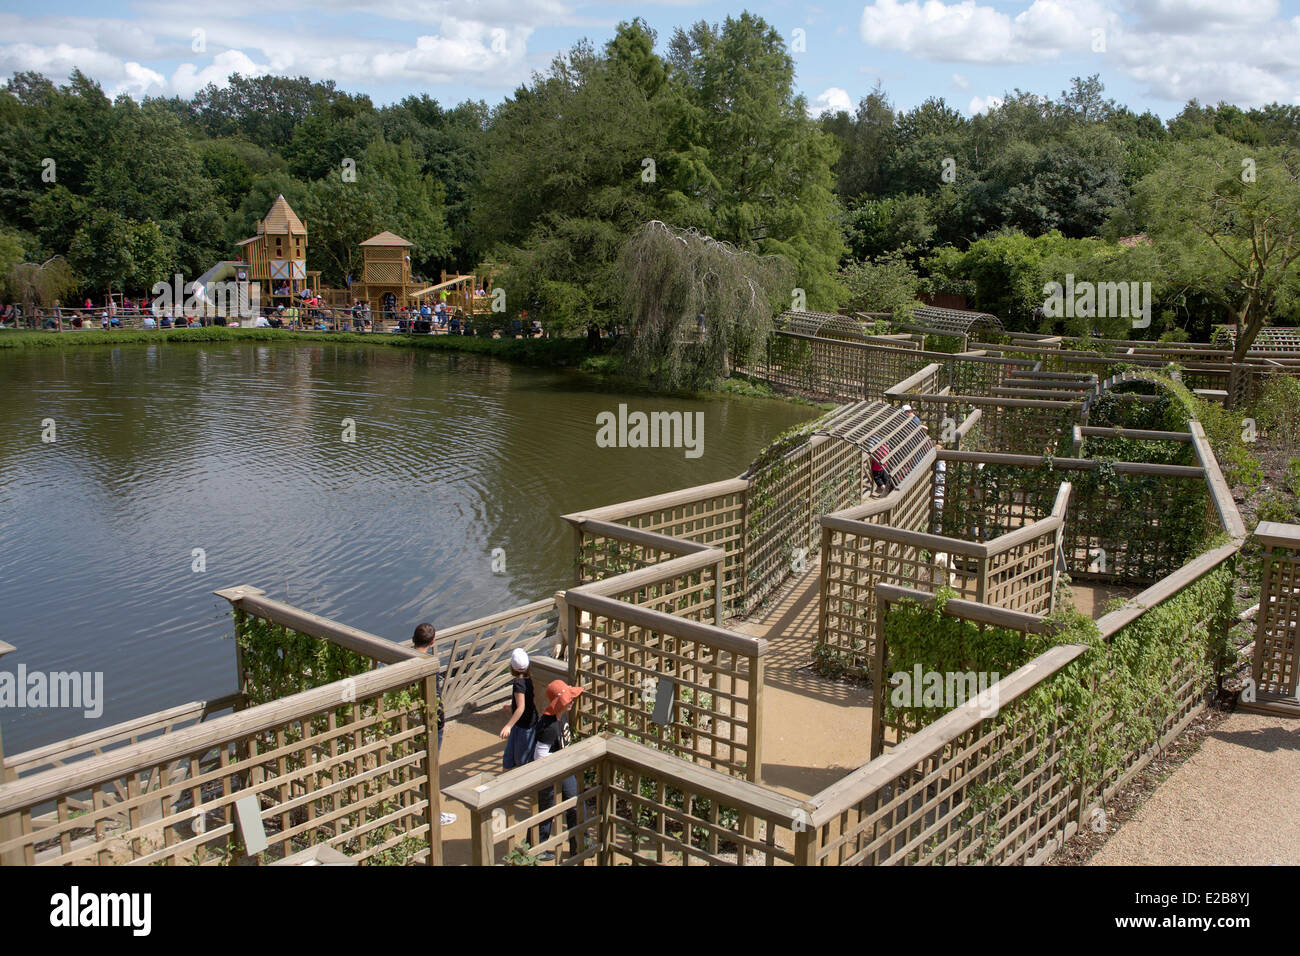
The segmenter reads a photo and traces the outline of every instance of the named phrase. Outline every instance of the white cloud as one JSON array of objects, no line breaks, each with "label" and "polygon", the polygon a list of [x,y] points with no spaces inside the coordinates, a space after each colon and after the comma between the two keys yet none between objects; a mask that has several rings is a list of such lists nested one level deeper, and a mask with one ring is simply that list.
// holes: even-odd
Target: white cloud
[{"label": "white cloud", "polygon": [[853,113],[853,102],[847,91],[837,87],[830,87],[819,94],[808,108],[809,115],[815,117],[828,112],[832,113],[842,111]]},{"label": "white cloud", "polygon": [[987,97],[976,96],[972,98],[968,106],[968,112],[973,115],[977,115],[981,113],[999,108],[1004,102],[1001,97],[991,95]]},{"label": "white cloud", "polygon": [[[1193,98],[1212,103],[1225,101],[1251,107],[1275,101],[1294,103],[1300,96],[1300,18],[1279,19],[1279,0],[1244,3],[1239,0],[1035,0],[1008,12],[977,0],[874,0],[863,8],[859,29],[865,43],[934,62],[1014,65],[1059,60],[1071,62],[1081,74],[1114,67],[1143,84],[1150,95],[1179,103]],[[1095,32],[1104,34],[1105,50],[1093,51]],[[963,74],[953,74],[953,82],[963,90]],[[977,97],[974,103],[986,104],[988,99]]]},{"label": "white cloud", "polygon": [[967,77],[959,73],[953,73],[951,79],[953,85],[962,90],[968,89],[970,84]]},{"label": "white cloud", "polygon": [[950,4],[937,0],[875,0],[863,10],[860,26],[861,38],[868,44],[943,62],[1024,63],[1051,58],[1065,51],[1090,50],[1092,30],[1117,24],[1118,16],[1097,0],[1037,0],[1014,18],[990,6],[967,0]]},{"label": "white cloud", "polygon": [[1166,0],[1127,0],[1126,7],[1137,15],[1139,28],[1171,32],[1201,32],[1210,27],[1219,25],[1230,26],[1267,23],[1279,14],[1278,0]]},{"label": "white cloud", "polygon": [[212,83],[220,87],[226,86],[230,75],[236,73],[249,77],[260,76],[270,72],[269,66],[257,64],[240,50],[228,50],[215,55],[208,66],[200,68],[189,62],[181,64],[172,75],[171,87],[174,92],[184,97],[191,97],[194,93]]},{"label": "white cloud", "polygon": [[[108,94],[189,96],[209,83],[224,85],[232,73],[254,76],[271,73],[334,80],[340,87],[353,89],[378,82],[417,89],[430,84],[472,80],[508,89],[527,79],[531,68],[527,44],[537,22],[545,22],[546,15],[568,16],[568,8],[555,0],[471,0],[453,5],[449,2],[386,3],[366,10],[369,18],[379,11],[403,22],[433,20],[434,29],[401,28],[405,36],[395,41],[378,30],[362,35],[331,23],[327,17],[313,18],[326,29],[341,32],[307,33],[267,28],[265,3],[235,0],[223,5],[221,19],[190,15],[146,2],[141,5],[151,27],[147,34],[130,22],[71,17],[32,17],[0,13],[0,37],[23,37],[22,43],[0,42],[0,75],[31,69],[62,81],[77,67],[103,85]],[[208,55],[196,54],[192,47],[195,29],[203,29]],[[338,12],[356,14],[355,5],[337,0],[325,0],[325,6]],[[285,0],[276,12],[303,6],[303,0]]]}]

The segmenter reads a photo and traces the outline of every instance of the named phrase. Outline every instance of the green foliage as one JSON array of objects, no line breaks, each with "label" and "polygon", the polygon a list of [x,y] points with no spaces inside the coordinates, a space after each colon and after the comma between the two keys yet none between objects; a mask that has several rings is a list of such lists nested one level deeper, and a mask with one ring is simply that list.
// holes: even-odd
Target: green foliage
[{"label": "green foliage", "polygon": [[[1189,410],[1165,389],[1157,389],[1154,403],[1123,399],[1121,391],[1106,392],[1090,407],[1088,421],[1089,426],[1179,432],[1188,432]],[[1081,457],[1106,459],[1116,461],[1187,465],[1196,464],[1194,450],[1189,442],[1161,442],[1143,441],[1116,436],[1088,436],[1083,443]]]},{"label": "green foliage", "polygon": [[920,280],[914,269],[905,261],[895,256],[887,256],[868,262],[850,262],[840,269],[840,276],[848,290],[850,307],[858,311],[891,313],[895,321],[908,321],[919,302]]},{"label": "green foliage", "polygon": [[662,389],[701,388],[726,376],[733,364],[750,365],[757,360],[770,332],[775,304],[789,287],[789,264],[778,256],[756,256],[692,231],[681,232],[655,220],[645,225],[628,241],[623,254],[623,281],[630,320],[625,367],[629,373]]},{"label": "green foliage", "polygon": [[[955,673],[973,672],[983,675],[991,683],[1006,676],[1050,648],[1062,644],[1093,644],[1098,640],[1096,628],[1092,621],[1070,608],[1062,608],[1053,615],[1051,630],[1043,634],[1028,634],[1015,630],[985,626],[940,613],[955,593],[947,587],[939,589],[934,608],[926,608],[907,600],[891,606],[885,621],[885,637],[888,649],[885,677],[901,672],[911,675],[918,664],[924,672]],[[885,723],[915,731],[946,713],[949,708],[917,706],[915,699],[904,706],[896,704],[888,687],[879,692],[886,694]],[[920,688],[913,688],[913,695],[920,697]]]},{"label": "green foliage", "polygon": [[[1256,504],[1256,516],[1260,522],[1269,522],[1292,523],[1296,522],[1298,514],[1295,499],[1278,490],[1270,490],[1261,494]],[[1293,480],[1300,477],[1300,472],[1288,472],[1288,479]],[[1293,462],[1300,460],[1293,458]]]},{"label": "green foliage", "polygon": [[327,176],[313,183],[304,212],[309,228],[311,248],[324,280],[340,288],[349,276],[356,278],[360,275],[361,242],[380,231],[391,230],[414,244],[410,252],[413,270],[428,272],[450,252],[451,241],[444,213],[442,188],[421,170],[419,158],[411,143],[393,144],[379,138],[370,143],[356,159],[355,181],[345,181],[340,173]]},{"label": "green foliage", "polygon": [[1285,446],[1300,447],[1300,377],[1279,374],[1268,377],[1257,401],[1251,410],[1258,423],[1260,431],[1265,438]]},{"label": "green foliage", "polygon": [[505,866],[538,866],[537,857],[530,852],[532,848],[528,841],[521,841],[513,846],[502,862]]},{"label": "green foliage", "polygon": [[1300,497],[1300,458],[1292,457],[1288,462],[1285,478],[1286,486],[1293,496]]},{"label": "green foliage", "polygon": [[240,650],[244,688],[251,704],[267,703],[300,692],[364,673],[373,667],[373,662],[336,644],[303,634],[236,610],[234,614],[236,640]]},{"label": "green foliage", "polygon": [[1300,217],[1300,165],[1293,150],[1237,143],[1217,134],[1175,144],[1160,165],[1136,186],[1134,207],[1160,252],[1160,265],[1171,281],[1202,293],[1220,306],[1237,327],[1236,357],[1239,362],[1270,315],[1291,314],[1297,307],[1293,288],[1300,271],[1300,235],[1294,225]]},{"label": "green foliage", "polygon": [[[1025,736],[1042,744],[1057,734],[1062,760],[1052,770],[1080,790],[1085,804],[1094,799],[1139,756],[1150,752],[1180,714],[1187,698],[1210,693],[1230,654],[1224,639],[1233,611],[1235,568],[1230,561],[1142,615],[1103,642],[1094,623],[1069,607],[1055,613],[1048,634],[1036,635],[976,625],[939,613],[951,593],[941,594],[932,610],[906,602],[892,606],[884,624],[889,654],[886,672],[921,670],[998,673],[1002,678],[1056,644],[1080,644],[1088,649],[1061,670],[1014,700],[997,700],[998,712],[989,718],[1001,728],[1003,741]],[[997,825],[997,808],[1017,807],[1016,820],[1033,814],[1045,800],[1040,789],[1016,786],[1043,767],[1049,748],[1041,747],[1026,761],[1017,747],[986,767],[969,786],[970,805],[954,829],[973,825],[981,859],[988,859],[1005,834]],[[922,728],[946,712],[943,708],[902,709],[886,704],[886,720],[906,733]]]},{"label": "green foliage", "polygon": [[1250,417],[1248,409],[1227,410],[1216,402],[1205,401],[1197,396],[1180,380],[1170,373],[1151,373],[1150,377],[1160,382],[1173,398],[1201,424],[1225,479],[1232,488],[1240,487],[1248,495],[1260,486],[1264,477],[1261,463],[1252,452],[1252,444],[1244,440],[1243,420]]}]

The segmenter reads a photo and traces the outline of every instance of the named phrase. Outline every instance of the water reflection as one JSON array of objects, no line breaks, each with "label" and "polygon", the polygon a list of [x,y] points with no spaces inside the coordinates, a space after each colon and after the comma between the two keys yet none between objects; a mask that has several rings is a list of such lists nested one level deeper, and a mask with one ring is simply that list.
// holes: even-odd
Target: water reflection
[{"label": "water reflection", "polygon": [[[392,638],[406,638],[418,619],[448,625],[544,596],[571,581],[571,535],[558,514],[737,475],[770,437],[811,414],[806,408],[741,399],[696,401],[611,393],[572,373],[527,369],[476,356],[321,343],[301,346],[224,344],[126,346],[119,348],[0,354],[0,598],[5,609],[0,637],[19,647],[0,667],[105,672],[105,723],[232,690],[233,662],[227,606],[209,591],[238,583],[258,584],[273,595]],[[688,460],[681,449],[597,448],[595,416],[621,402],[638,409],[705,413],[705,454]],[[94,728],[75,713],[29,710],[0,712],[8,753]],[[39,422],[49,416],[57,421],[58,442],[42,445]],[[491,574],[491,551],[499,546],[506,554],[506,574]],[[191,572],[192,548],[206,551],[206,573]],[[342,442],[344,418],[355,421],[355,443]]]}]

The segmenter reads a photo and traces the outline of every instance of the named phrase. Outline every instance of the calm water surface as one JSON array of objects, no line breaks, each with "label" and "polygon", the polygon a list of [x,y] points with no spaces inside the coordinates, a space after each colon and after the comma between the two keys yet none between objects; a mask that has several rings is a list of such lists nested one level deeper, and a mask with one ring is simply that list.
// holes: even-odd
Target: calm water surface
[{"label": "calm water surface", "polygon": [[[522,368],[477,356],[346,345],[220,344],[0,353],[0,637],[19,649],[0,661],[0,670],[103,671],[105,714],[93,723],[76,710],[0,709],[5,751],[9,754],[110,723],[234,690],[234,658],[227,604],[212,589],[247,583],[313,611],[394,639],[405,639],[421,619],[444,627],[546,596],[572,580],[572,535],[559,514],[738,475],[772,436],[813,414],[811,409],[749,399],[683,400],[602,391],[573,373]],[[624,402],[633,410],[704,411],[704,454],[688,460],[681,449],[603,449],[595,446],[596,415]],[[504,549],[506,574],[492,574],[492,549]],[[55,419],[57,442],[42,443],[41,422]],[[345,417],[355,421],[355,443],[341,441]],[[205,551],[206,571],[192,571],[196,547]]]}]

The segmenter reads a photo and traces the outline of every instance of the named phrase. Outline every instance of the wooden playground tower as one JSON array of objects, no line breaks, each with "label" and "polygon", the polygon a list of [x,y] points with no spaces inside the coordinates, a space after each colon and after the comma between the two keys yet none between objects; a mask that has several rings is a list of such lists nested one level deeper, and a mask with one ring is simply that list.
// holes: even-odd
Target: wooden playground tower
[{"label": "wooden playground tower", "polygon": [[415,311],[426,301],[433,305],[442,300],[450,313],[462,312],[467,317],[491,312],[491,281],[494,270],[490,267],[482,274],[451,274],[442,269],[440,281],[432,284],[412,275],[410,251],[414,244],[395,233],[385,230],[358,244],[362,254],[361,277],[344,289],[321,288],[319,271],[306,270],[308,231],[282,194],[273,203],[265,218],[258,222],[256,235],[239,242],[242,261],[236,264],[242,271],[246,262],[247,278],[262,285],[263,301],[272,306],[295,304],[304,290],[315,291],[328,307],[350,307],[357,299],[368,304],[373,314],[393,313],[407,306]]},{"label": "wooden playground tower", "polygon": [[263,300],[273,305],[290,305],[304,289],[312,289],[319,285],[319,272],[306,271],[307,230],[282,194],[273,203],[265,218],[258,222],[256,235],[237,243],[248,266],[248,280],[262,284]]},{"label": "wooden playground tower", "polygon": [[[353,283],[348,293],[351,298],[368,302],[373,312],[391,312],[406,306],[416,309],[427,300],[433,305],[442,300],[451,314],[461,310],[467,316],[490,311],[490,298],[486,289],[490,276],[451,274],[442,269],[440,281],[433,284],[414,281],[411,271],[410,241],[386,230],[360,243],[363,258],[362,281]],[[484,295],[475,294],[482,287]]]}]

